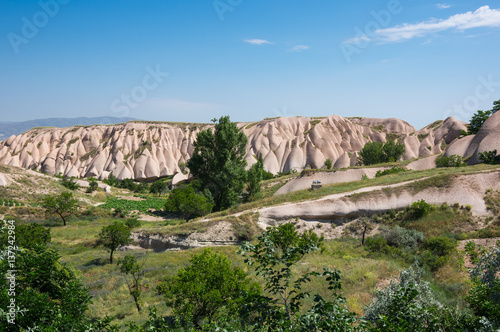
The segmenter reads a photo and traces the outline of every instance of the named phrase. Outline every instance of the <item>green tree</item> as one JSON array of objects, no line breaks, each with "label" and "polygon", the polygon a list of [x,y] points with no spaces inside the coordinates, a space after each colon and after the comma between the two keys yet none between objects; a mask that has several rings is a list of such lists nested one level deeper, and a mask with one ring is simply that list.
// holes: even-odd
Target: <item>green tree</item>
[{"label": "green tree", "polygon": [[380,163],[393,162],[400,160],[405,151],[405,147],[403,143],[394,141],[395,140],[390,140],[385,143],[379,142],[367,142],[363,148],[359,153],[358,162],[362,165],[371,165]]},{"label": "green tree", "polygon": [[167,306],[173,308],[175,314],[190,322],[196,326],[200,326],[204,320],[211,322],[218,314],[233,312],[237,309],[242,298],[247,293],[255,294],[259,292],[258,284],[252,282],[244,271],[237,267],[232,267],[228,257],[218,253],[213,253],[211,249],[205,249],[201,254],[192,256],[188,267],[179,270],[176,275],[169,277],[158,286],[158,292],[165,295]]},{"label": "green tree", "polygon": [[141,310],[141,302],[142,304],[141,296],[142,292],[141,285],[141,279],[144,273],[141,265],[137,261],[135,257],[131,255],[126,255],[124,258],[119,260],[117,264],[120,268],[121,272],[131,276],[132,278],[131,282],[127,283],[128,289],[129,287],[129,292],[132,296],[136,305],[138,312],[142,311]]},{"label": "green tree", "polygon": [[65,227],[67,218],[74,214],[78,208],[78,202],[73,196],[72,192],[64,192],[57,196],[45,196],[42,203],[43,207],[50,213],[57,214],[62,220]]},{"label": "green tree", "polygon": [[131,233],[130,228],[120,222],[116,221],[114,223],[108,226],[102,228],[100,232],[97,237],[97,244],[101,245],[110,250],[110,264],[114,263],[113,262],[113,254],[116,249],[120,246],[131,244],[132,240],[130,238]]},{"label": "green tree", "polygon": [[[357,329],[355,315],[348,310],[345,305],[346,301],[340,294],[341,289],[340,272],[327,269],[322,273],[313,271],[300,276],[294,274],[294,267],[306,254],[318,251],[324,240],[316,235],[312,230],[301,234],[297,232],[293,224],[288,223],[277,227],[269,228],[259,237],[257,244],[245,243],[240,247],[239,253],[245,258],[245,262],[251,266],[255,266],[256,273],[264,279],[266,293],[274,297],[258,295],[246,299],[247,319],[252,319],[254,327],[265,326],[271,331],[279,330],[288,331],[352,331]],[[314,305],[307,311],[303,309],[303,298],[310,296],[309,292],[302,291],[303,285],[310,281],[312,276],[325,277],[329,284],[329,288],[333,293],[333,302],[328,302],[316,293],[314,297]]]},{"label": "green tree", "polygon": [[247,185],[246,189],[248,194],[248,200],[254,200],[261,190],[261,183],[263,176],[264,169],[262,156],[260,156],[256,164],[252,165],[247,172]]},{"label": "green tree", "polygon": [[[17,246],[30,249],[38,245],[45,245],[51,241],[50,229],[35,223],[28,223],[30,224],[16,225],[15,228],[15,242]],[[0,234],[0,245],[8,246],[9,244],[8,233]]]},{"label": "green tree", "polygon": [[7,251],[2,252],[0,263],[0,308],[8,312],[12,294],[9,295],[12,277],[15,277],[15,305],[13,310],[16,312],[15,325],[9,324],[4,311],[0,323],[0,331],[84,331],[88,321],[85,313],[91,300],[88,292],[72,271],[59,261],[60,256],[55,250],[51,250],[41,245],[29,249],[20,250],[15,252],[16,271],[12,272],[7,259]]},{"label": "green tree", "polygon": [[167,185],[165,181],[163,180],[157,180],[150,186],[149,191],[151,194],[155,194],[159,196],[167,189]]},{"label": "green tree", "polygon": [[325,160],[325,166],[328,170],[332,169],[333,165],[332,160],[329,158]]},{"label": "green tree", "polygon": [[486,111],[478,110],[472,117],[468,126],[468,134],[473,135],[477,133],[480,129],[486,120],[492,115],[492,111]]},{"label": "green tree", "polygon": [[500,100],[495,101],[493,103],[493,107],[491,111],[493,115],[494,112],[495,113],[500,110]]},{"label": "green tree", "polygon": [[[165,211],[178,212],[187,221],[197,217],[202,216],[211,212],[213,207],[213,204],[210,198],[203,194],[197,193],[193,187],[193,183],[185,187],[173,190],[170,194],[165,205]],[[207,196],[211,195],[208,191]]]},{"label": "green tree", "polygon": [[194,177],[200,180],[203,189],[208,189],[211,193],[215,203],[214,210],[217,211],[225,209],[238,202],[239,196],[243,191],[245,179],[245,170],[246,162],[244,158],[246,153],[247,138],[244,134],[236,125],[230,121],[229,116],[225,116],[218,120],[214,120],[215,124],[214,132],[211,128],[198,133],[196,141],[194,143],[194,152],[187,165]]}]

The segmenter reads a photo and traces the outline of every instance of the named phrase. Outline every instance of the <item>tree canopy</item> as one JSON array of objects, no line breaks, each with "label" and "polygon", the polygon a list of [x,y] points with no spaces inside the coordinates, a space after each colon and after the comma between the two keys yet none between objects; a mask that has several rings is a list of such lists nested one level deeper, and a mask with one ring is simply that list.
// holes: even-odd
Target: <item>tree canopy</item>
[{"label": "tree canopy", "polygon": [[397,142],[394,140],[390,140],[385,143],[381,142],[367,142],[363,148],[359,153],[358,162],[363,165],[371,165],[380,163],[393,162],[398,161],[402,157],[405,152],[405,146],[402,142]]},{"label": "tree canopy", "polygon": [[191,184],[183,188],[176,189],[171,192],[165,205],[165,211],[178,212],[187,221],[200,216],[210,213],[213,207],[213,203],[210,197],[210,191],[206,195],[196,192],[192,184]]},{"label": "tree canopy", "polygon": [[131,233],[130,228],[121,222],[115,221],[114,223],[108,226],[102,228],[101,232],[97,237],[97,244],[101,245],[110,250],[110,264],[114,263],[113,262],[113,254],[116,249],[120,246],[129,244],[131,241],[130,237]]},{"label": "tree canopy", "polygon": [[77,211],[78,207],[78,202],[73,196],[72,192],[64,192],[57,196],[46,196],[43,200],[42,206],[50,213],[57,214],[62,220],[65,227],[66,223],[68,217],[72,215]]},{"label": "tree canopy", "polygon": [[247,164],[244,158],[246,153],[247,137],[235,124],[230,121],[229,116],[223,116],[218,121],[214,119],[215,125],[214,130],[210,129],[199,132],[194,143],[194,151],[192,156],[187,163],[187,166],[190,170],[193,176],[199,180],[203,189],[208,189],[211,193],[214,200],[214,211],[224,210],[239,201],[239,195],[243,192],[246,172],[245,167]]}]

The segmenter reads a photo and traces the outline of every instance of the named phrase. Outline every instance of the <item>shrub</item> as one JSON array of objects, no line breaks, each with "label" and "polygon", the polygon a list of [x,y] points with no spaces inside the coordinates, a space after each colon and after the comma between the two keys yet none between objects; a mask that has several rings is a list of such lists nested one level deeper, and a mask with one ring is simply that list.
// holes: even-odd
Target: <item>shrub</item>
[{"label": "shrub", "polygon": [[70,190],[76,190],[81,187],[76,183],[76,181],[74,177],[67,178],[69,177],[63,177],[60,182],[64,187]]},{"label": "shrub", "polygon": [[363,165],[370,165],[387,162],[392,162],[397,161],[401,158],[405,151],[405,145],[400,142],[397,143],[393,140],[391,140],[385,143],[379,142],[367,142],[363,148],[359,153],[358,162]]},{"label": "shrub", "polygon": [[470,123],[468,127],[468,133],[472,135],[476,134],[480,129],[486,120],[492,115],[492,111],[486,111],[478,110],[472,117],[470,121]]},{"label": "shrub", "polygon": [[195,192],[192,183],[184,188],[175,189],[170,195],[165,205],[166,211],[179,212],[186,221],[210,213],[214,205],[211,199],[202,194]]},{"label": "shrub", "polygon": [[397,226],[392,229],[383,233],[382,232],[382,237],[386,240],[388,245],[401,248],[416,248],[417,244],[423,241],[424,237],[423,233],[418,231],[408,229],[400,227],[401,226]]},{"label": "shrub", "polygon": [[384,238],[376,236],[377,237],[370,237],[366,238],[365,243],[365,247],[374,252],[380,251],[387,246],[387,242]]},{"label": "shrub", "polygon": [[438,236],[429,239],[425,241],[424,246],[424,250],[420,255],[425,264],[433,271],[437,270],[448,262],[452,254],[456,249],[458,244],[456,240],[443,236]]},{"label": "shrub", "polygon": [[392,168],[381,171],[377,171],[376,176],[377,177],[383,176],[385,175],[394,174],[407,171],[408,170],[403,167],[399,166],[397,166],[392,167]]},{"label": "shrub", "polygon": [[325,166],[328,170],[332,169],[333,165],[332,160],[329,158],[325,160]]},{"label": "shrub", "polygon": [[436,159],[436,167],[440,168],[441,167],[461,167],[466,166],[466,163],[464,162],[462,157],[458,155],[452,155],[446,158],[443,154]]},{"label": "shrub", "polygon": [[480,152],[479,154],[479,158],[482,163],[489,164],[493,165],[499,163],[499,158],[497,158],[497,150],[492,150],[494,151],[488,151]]},{"label": "shrub", "polygon": [[432,206],[424,200],[419,200],[419,201],[412,203],[412,204],[408,209],[408,213],[409,217],[415,220],[422,218],[426,216],[430,213]]}]

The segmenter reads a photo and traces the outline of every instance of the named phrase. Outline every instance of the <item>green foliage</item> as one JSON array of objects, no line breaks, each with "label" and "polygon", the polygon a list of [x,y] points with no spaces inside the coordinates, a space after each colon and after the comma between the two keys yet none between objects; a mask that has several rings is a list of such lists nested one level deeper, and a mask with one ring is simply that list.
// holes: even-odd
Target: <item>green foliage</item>
[{"label": "green foliage", "polygon": [[141,221],[135,218],[130,218],[125,220],[124,224],[130,229],[136,228],[141,226]]},{"label": "green foliage", "polygon": [[495,326],[500,327],[500,280],[499,276],[500,268],[500,247],[497,245],[489,250],[480,254],[477,265],[471,271],[470,275],[473,285],[467,300],[477,315],[483,316],[492,321]]},{"label": "green foliage", "polygon": [[422,270],[416,267],[411,267],[400,272],[399,281],[392,280],[388,287],[375,292],[376,299],[374,299],[370,305],[365,308],[365,318],[372,324],[369,331],[385,331],[390,332],[416,331],[420,332],[429,331],[474,331],[482,325],[475,318],[456,310],[452,310],[440,303],[437,299],[428,282],[422,281]]},{"label": "green foliage", "polygon": [[494,165],[499,163],[500,159],[499,161],[500,158],[498,157],[497,150],[492,150],[494,151],[488,151],[480,152],[479,154],[479,158],[482,163]]},{"label": "green foliage", "polygon": [[328,170],[332,169],[333,165],[332,160],[329,158],[328,157],[325,161],[325,166]]},{"label": "green foliage", "polygon": [[382,232],[382,238],[386,241],[388,245],[400,248],[416,248],[418,244],[424,240],[424,236],[421,232],[404,228],[399,226],[397,226],[392,229]]},{"label": "green foliage", "polygon": [[237,202],[244,188],[245,170],[246,162],[244,158],[246,154],[247,136],[238,128],[236,124],[231,122],[228,116],[220,118],[215,124],[214,132],[210,129],[199,132],[194,143],[194,152],[187,165],[194,177],[201,181],[202,189],[208,189],[211,193],[214,200],[214,210],[219,211],[228,208]]},{"label": "green foliage", "polygon": [[[16,272],[11,272],[7,259],[7,252],[2,252],[0,263],[0,308],[2,308],[2,318],[0,322],[0,331],[84,331],[87,320],[85,313],[91,300],[88,292],[71,270],[59,262],[60,255],[56,251],[48,249],[44,246],[33,246],[33,249],[20,250],[15,252]],[[15,298],[15,325],[9,324],[5,316],[9,306],[11,298]],[[15,296],[10,289],[12,273],[15,278]]]},{"label": "green foliage", "polygon": [[500,110],[500,100],[495,101],[493,103],[493,107],[491,111],[493,113],[495,113]]},{"label": "green foliage", "polygon": [[407,212],[410,218],[414,219],[412,220],[417,220],[422,218],[426,216],[431,212],[432,206],[424,200],[423,199],[416,202],[413,202],[412,205],[408,208]]},{"label": "green foliage", "polygon": [[139,313],[141,310],[141,306],[142,302],[141,297],[142,292],[141,281],[141,277],[143,276],[144,272],[141,265],[137,261],[135,257],[131,255],[127,255],[122,259],[118,260],[117,264],[119,267],[121,272],[128,275],[132,277],[131,281],[127,283],[130,295],[132,295],[138,311]]},{"label": "green foliage", "polygon": [[74,214],[78,208],[78,202],[73,196],[72,192],[64,192],[57,196],[45,196],[43,200],[42,205],[48,213],[57,214],[62,220],[65,227],[67,218]]},{"label": "green foliage", "polygon": [[[16,225],[15,230],[15,245],[25,248],[31,249],[38,245],[45,245],[51,241],[50,229],[35,223],[28,223],[30,224]],[[9,246],[9,238],[8,233],[0,233],[0,246]]]},{"label": "green foliage", "polygon": [[72,190],[76,190],[80,188],[80,187],[76,182],[75,178],[73,177],[67,178],[69,177],[62,177],[61,182],[60,180],[61,185],[68,189]]},{"label": "green foliage", "polygon": [[472,117],[468,126],[468,133],[472,135],[476,134],[480,129],[486,120],[492,115],[492,111],[486,111],[478,110]]},{"label": "green foliage", "polygon": [[450,155],[449,157],[445,157],[443,154],[436,159],[436,167],[440,168],[441,167],[461,167],[466,166],[466,163],[464,162],[462,157],[458,155]]},{"label": "green foliage", "polygon": [[[312,230],[299,235],[293,225],[289,223],[272,228],[268,228],[260,237],[257,244],[244,243],[240,248],[240,254],[245,257],[245,262],[251,266],[255,266],[256,272],[265,280],[265,291],[273,297],[260,295],[253,297],[246,308],[247,317],[253,326],[263,326],[272,331],[293,331],[330,330],[348,331],[355,330],[356,318],[345,306],[345,301],[339,293],[341,291],[340,272],[324,269],[324,273],[310,272],[298,277],[294,275],[293,268],[306,254],[318,251],[324,239],[318,237]],[[309,296],[309,292],[302,291],[302,287],[311,280],[312,276],[325,277],[329,284],[328,289],[333,292],[334,302],[327,302],[319,295],[314,296],[315,305],[306,312],[302,314],[303,299]]]},{"label": "green foliage", "polygon": [[425,249],[420,255],[425,264],[433,271],[437,271],[441,267],[443,266],[449,261],[451,254],[455,252],[458,244],[456,240],[443,236],[438,236],[426,240],[423,247]]},{"label": "green foliage", "polygon": [[113,262],[113,253],[118,247],[130,244],[132,241],[130,238],[131,233],[130,228],[125,225],[121,222],[115,221],[114,223],[108,226],[102,228],[100,232],[97,237],[97,244],[101,245],[110,250],[110,264],[114,263]]},{"label": "green foliage", "polygon": [[149,191],[151,194],[155,194],[159,196],[167,190],[167,183],[163,180],[157,180],[151,185]]},{"label": "green foliage", "polygon": [[388,162],[394,162],[400,160],[405,151],[405,146],[403,143],[394,141],[395,140],[390,140],[384,144],[385,143],[380,142],[367,142],[363,148],[359,153],[358,162],[362,165],[370,165]]},{"label": "green foliage", "polygon": [[205,249],[201,254],[192,256],[188,267],[179,270],[176,275],[168,277],[158,286],[158,291],[165,296],[166,305],[174,310],[175,314],[180,316],[184,320],[199,327],[205,319],[210,322],[218,315],[239,309],[241,298],[246,294],[258,294],[259,290],[256,284],[251,282],[247,274],[239,268],[231,266],[231,262],[223,254],[213,253],[211,249]]},{"label": "green foliage", "polygon": [[263,178],[263,173],[264,169],[262,156],[260,156],[256,164],[252,165],[247,172],[247,185],[246,189],[248,196],[248,200],[251,201],[256,199],[258,195],[261,191],[261,182]]},{"label": "green foliage", "polygon": [[87,190],[87,193],[91,193],[97,190],[98,186],[97,178],[91,177],[89,179],[88,177],[89,186]]},{"label": "green foliage", "polygon": [[152,209],[158,211],[162,210],[167,200],[166,199],[151,197],[137,201],[134,200],[120,199],[112,197],[106,201],[106,203],[100,206],[105,209],[112,210],[112,209],[117,210],[124,212],[138,211],[142,213],[150,213]]},{"label": "green foliage", "polygon": [[[165,207],[165,211],[178,212],[187,221],[197,217],[202,216],[211,212],[214,205],[211,199],[202,194],[195,192],[192,184],[185,187],[173,190],[170,194],[166,202]],[[208,191],[207,196],[211,195]]]},{"label": "green foliage", "polygon": [[377,171],[376,176],[374,177],[378,177],[386,175],[395,174],[408,171],[407,169],[401,166],[395,166],[391,168],[381,171]]},{"label": "green foliage", "polygon": [[118,188],[126,189],[137,193],[143,193],[147,192],[148,185],[144,183],[137,183],[133,180],[135,179],[128,178],[128,179],[119,180],[112,174],[114,173],[110,173],[107,180],[103,180],[103,182],[111,186]]}]

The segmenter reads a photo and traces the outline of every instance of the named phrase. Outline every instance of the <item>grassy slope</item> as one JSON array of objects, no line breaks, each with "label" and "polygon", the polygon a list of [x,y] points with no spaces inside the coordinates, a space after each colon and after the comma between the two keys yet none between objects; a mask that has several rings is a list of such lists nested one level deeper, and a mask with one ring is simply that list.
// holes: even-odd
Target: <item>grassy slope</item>
[{"label": "grassy slope", "polygon": [[[91,307],[91,314],[98,317],[108,315],[116,317],[116,321],[142,321],[147,319],[147,308],[155,304],[161,313],[168,312],[163,303],[162,298],[156,295],[155,288],[164,277],[187,265],[190,256],[194,253],[199,253],[200,249],[174,252],[152,253],[133,252],[142,257],[146,271],[144,278],[144,311],[138,315],[126,285],[127,277],[120,273],[115,264],[109,265],[109,254],[105,249],[93,247],[95,237],[103,226],[110,224],[113,220],[107,217],[84,221],[81,217],[62,228],[59,223],[45,223],[51,227],[52,237],[51,247],[58,250],[62,256],[62,260],[74,268],[94,297]],[[396,257],[379,255],[375,256],[367,251],[355,239],[341,239],[327,242],[322,252],[308,256],[297,265],[297,272],[302,273],[327,267],[339,269],[343,276],[344,295],[348,300],[350,308],[361,314],[363,305],[369,304],[374,288],[384,284],[402,268],[409,264]],[[368,180],[326,186],[321,189],[313,192],[306,190],[275,197],[271,195],[287,180],[297,175],[291,175],[283,179],[267,181],[271,186],[260,201],[240,205],[225,213],[212,214],[211,217],[221,217],[225,214],[251,210],[259,207],[277,204],[315,199],[331,194],[348,192],[365,187],[392,184],[431,177],[415,187],[437,184],[431,178],[445,175],[464,174],[499,169],[494,166],[479,165],[471,167],[451,169],[437,169],[396,174]],[[437,272],[432,284],[450,298],[467,288],[467,284],[457,265],[451,262]],[[429,234],[438,233],[446,223],[456,224],[456,214],[437,210],[425,219],[414,224],[412,228],[419,229]],[[198,224],[190,224],[161,226],[165,223],[147,222],[140,227],[145,230],[163,230],[174,233],[178,231],[185,233],[204,227]],[[228,246],[213,249],[225,254],[237,265],[247,269],[240,257],[236,253],[238,247]],[[3,194],[12,197],[24,197],[22,191],[29,187],[14,187],[3,190]],[[324,295],[328,294],[325,283],[313,280],[309,288]],[[55,193],[64,190],[59,184],[49,181],[43,185],[52,188]],[[82,192],[77,195],[90,203],[99,201]],[[35,202],[42,196],[33,194],[27,198],[31,202]],[[125,252],[116,252],[116,260],[124,256]],[[491,201],[498,202],[498,197],[494,196]],[[31,183],[28,175],[24,181]]]}]

